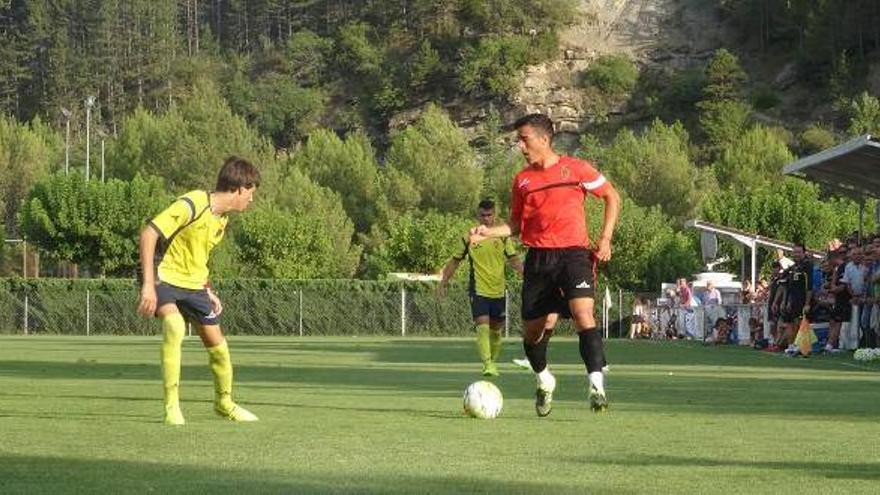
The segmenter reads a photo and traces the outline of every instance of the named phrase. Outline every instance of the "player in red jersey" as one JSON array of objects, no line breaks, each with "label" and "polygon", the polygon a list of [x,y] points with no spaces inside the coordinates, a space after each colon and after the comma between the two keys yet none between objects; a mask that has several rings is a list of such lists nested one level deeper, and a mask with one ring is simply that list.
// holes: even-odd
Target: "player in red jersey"
[{"label": "player in red jersey", "polygon": [[[578,333],[580,354],[586,366],[589,404],[594,412],[606,411],[608,403],[605,392],[602,370],[605,361],[602,337],[596,326],[594,315],[595,273],[597,261],[607,262],[611,257],[611,239],[620,208],[619,195],[607,179],[588,162],[556,153],[552,148],[553,124],[550,118],[541,114],[530,114],[518,120],[514,125],[518,135],[518,145],[528,164],[514,179],[511,195],[511,212],[508,224],[489,227],[480,225],[471,229],[470,241],[474,243],[489,237],[502,237],[518,235],[529,249],[524,267],[522,295],[522,317],[524,321],[523,346],[537,379],[536,411],[539,416],[547,416],[551,411],[555,380],[547,367],[547,346],[551,332],[545,331],[547,316],[553,313],[572,318]],[[602,199],[605,204],[603,226],[595,247],[589,241],[583,203],[588,193]]]}]

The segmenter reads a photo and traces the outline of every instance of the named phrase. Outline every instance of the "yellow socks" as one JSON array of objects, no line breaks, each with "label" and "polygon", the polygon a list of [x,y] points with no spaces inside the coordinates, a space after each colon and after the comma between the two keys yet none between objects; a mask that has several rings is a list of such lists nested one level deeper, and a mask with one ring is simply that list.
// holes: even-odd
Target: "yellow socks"
[{"label": "yellow socks", "polygon": [[215,395],[215,408],[224,412],[230,411],[235,406],[231,397],[233,376],[233,372],[230,355],[225,339],[221,344],[206,349],[209,355],[209,364],[214,377]]},{"label": "yellow socks", "polygon": [[160,354],[164,391],[165,407],[179,407],[179,388],[181,361],[181,347],[185,332],[185,322],[183,316],[177,312],[162,318],[163,338]]},{"label": "yellow socks", "polygon": [[502,347],[502,335],[500,329],[496,331],[490,329],[489,338],[491,353],[491,360],[497,364],[499,358]]},{"label": "yellow socks", "polygon": [[476,327],[476,342],[479,358],[484,365],[492,362],[492,356],[490,340],[490,335],[491,331],[488,324],[478,324]]}]

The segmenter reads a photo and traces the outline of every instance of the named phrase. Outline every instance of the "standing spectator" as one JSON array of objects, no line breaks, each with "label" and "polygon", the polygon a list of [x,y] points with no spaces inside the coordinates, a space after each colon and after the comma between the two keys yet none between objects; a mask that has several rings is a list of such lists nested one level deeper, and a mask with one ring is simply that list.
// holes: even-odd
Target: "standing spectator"
[{"label": "standing spectator", "polygon": [[839,352],[839,340],[842,323],[850,321],[851,315],[851,294],[845,278],[845,259],[846,251],[842,248],[837,251],[833,252],[831,256],[831,274],[829,288],[829,292],[833,296],[834,300],[831,312],[829,326],[829,337],[825,349],[826,352]]},{"label": "standing spectator", "polygon": [[693,338],[696,336],[695,329],[695,319],[694,308],[697,304],[694,298],[692,289],[685,278],[680,278],[678,282],[678,300],[680,308],[684,316],[684,333],[687,338]]},{"label": "standing spectator", "polygon": [[806,256],[806,250],[802,243],[796,243],[793,252],[795,263],[787,270],[786,283],[781,312],[784,325],[784,333],[778,345],[782,346],[793,345],[795,334],[804,315],[809,312],[812,299],[812,284],[811,279],[813,271],[812,263]]},{"label": "standing spectator", "polygon": [[781,249],[777,249],[775,252],[775,260],[779,263],[782,270],[786,270],[787,269],[795,263],[792,259],[788,258],[784,255],[784,251]]}]

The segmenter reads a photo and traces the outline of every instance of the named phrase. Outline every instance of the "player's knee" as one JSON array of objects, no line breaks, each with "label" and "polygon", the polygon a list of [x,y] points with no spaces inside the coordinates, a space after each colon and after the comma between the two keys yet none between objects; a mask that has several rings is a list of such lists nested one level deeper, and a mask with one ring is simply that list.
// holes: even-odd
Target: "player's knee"
[{"label": "player's knee", "polygon": [[578,328],[584,329],[587,328],[594,328],[596,325],[594,316],[592,310],[581,309],[575,310],[572,314],[572,319]]}]

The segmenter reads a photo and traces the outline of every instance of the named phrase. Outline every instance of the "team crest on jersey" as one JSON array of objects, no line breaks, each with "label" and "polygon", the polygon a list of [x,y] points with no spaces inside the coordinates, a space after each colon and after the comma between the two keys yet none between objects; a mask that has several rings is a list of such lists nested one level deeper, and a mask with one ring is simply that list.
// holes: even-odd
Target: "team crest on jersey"
[{"label": "team crest on jersey", "polygon": [[561,176],[562,179],[565,180],[569,179],[571,175],[571,171],[570,170],[567,166],[563,165],[560,170]]}]

